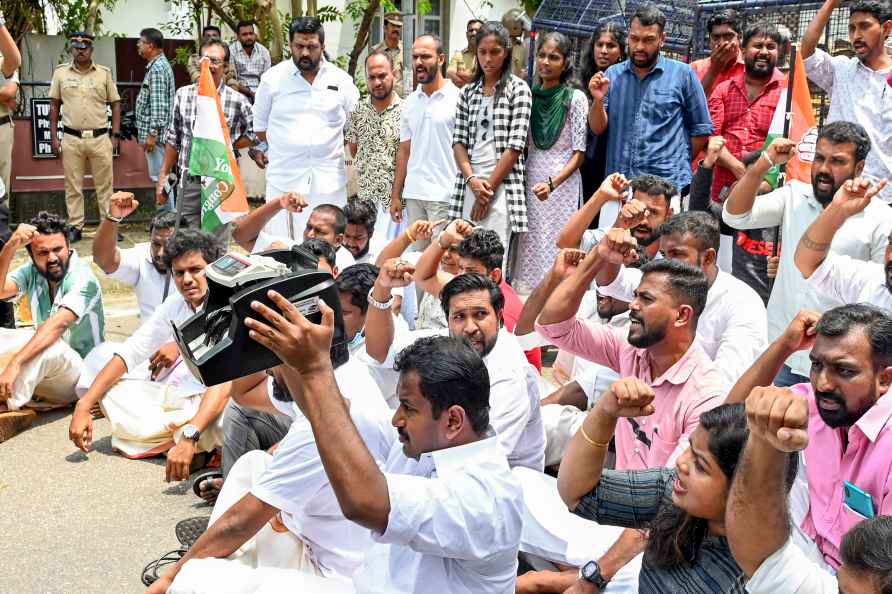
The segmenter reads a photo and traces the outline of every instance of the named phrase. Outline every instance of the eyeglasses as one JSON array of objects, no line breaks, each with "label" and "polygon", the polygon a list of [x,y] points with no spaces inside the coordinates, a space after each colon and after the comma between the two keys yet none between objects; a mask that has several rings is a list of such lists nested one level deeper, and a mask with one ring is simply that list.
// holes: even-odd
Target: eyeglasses
[{"label": "eyeglasses", "polygon": [[203,56],[213,65],[220,65],[224,64],[224,60],[219,58],[214,58],[206,56]]}]

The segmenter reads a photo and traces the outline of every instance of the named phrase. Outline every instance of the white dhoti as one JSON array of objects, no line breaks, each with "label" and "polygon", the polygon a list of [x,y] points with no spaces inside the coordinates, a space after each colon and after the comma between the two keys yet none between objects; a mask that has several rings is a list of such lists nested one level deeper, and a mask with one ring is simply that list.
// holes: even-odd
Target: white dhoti
[{"label": "white dhoti", "polygon": [[[300,213],[292,213],[283,210],[277,213],[266,225],[263,230],[267,234],[294,239],[301,242],[304,229],[313,209],[322,204],[331,204],[343,208],[347,204],[346,186],[342,186],[333,191],[322,192],[320,187],[331,188],[331,183],[320,183],[320,178],[311,175],[300,183],[298,187],[286,189],[279,188],[268,182],[266,186],[266,202],[273,201],[288,191],[297,192],[306,198],[308,206]],[[292,223],[290,227],[288,220],[290,216]]]},{"label": "white dhoti", "polygon": [[[37,409],[51,409],[70,405],[77,401],[76,386],[83,367],[83,361],[78,353],[62,340],[58,340],[22,367],[13,387],[12,397],[6,401],[6,407],[10,410],[17,410],[25,406]],[[34,331],[29,329],[0,329],[0,371],[4,370],[11,359],[34,336]]]},{"label": "white dhoti", "polygon": [[[520,548],[521,552],[546,561],[577,567],[604,554],[616,541],[623,532],[623,527],[603,526],[570,513],[558,494],[556,478],[522,467],[516,467],[511,471],[520,481],[523,489],[524,507],[524,517]],[[616,573],[604,591],[609,594],[616,593],[637,594],[642,554],[640,554]]]},{"label": "white dhoti", "polygon": [[[188,562],[175,580],[168,594],[235,592],[256,592],[260,586],[274,583],[289,584],[283,591],[328,592],[352,592],[352,586],[336,579],[325,579],[312,556],[310,548],[296,535],[290,531],[277,532],[267,523],[250,539],[226,559],[202,559]],[[210,527],[231,507],[246,495],[263,474],[272,459],[271,455],[261,450],[255,450],[245,454],[235,463],[223,485],[209,522]],[[312,589],[300,590],[296,585],[312,585]]]}]

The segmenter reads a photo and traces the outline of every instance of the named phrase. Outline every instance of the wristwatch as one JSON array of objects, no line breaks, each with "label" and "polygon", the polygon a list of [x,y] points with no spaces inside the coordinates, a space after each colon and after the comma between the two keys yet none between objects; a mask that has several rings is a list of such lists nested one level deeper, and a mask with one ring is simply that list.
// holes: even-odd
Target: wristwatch
[{"label": "wristwatch", "polygon": [[187,439],[196,443],[200,440],[200,432],[196,426],[190,423],[185,425],[182,432],[183,438]]},{"label": "wristwatch", "polygon": [[384,311],[388,310],[391,308],[394,298],[393,294],[386,302],[380,302],[376,300],[373,296],[374,286],[369,292],[367,298],[368,304],[376,309]]},{"label": "wristwatch", "polygon": [[610,582],[602,576],[599,564],[594,559],[581,566],[578,578],[589,582],[597,586],[601,591]]},{"label": "wristwatch", "polygon": [[155,136],[155,138],[158,134],[158,130],[156,129],[150,129],[148,133],[151,136]]}]

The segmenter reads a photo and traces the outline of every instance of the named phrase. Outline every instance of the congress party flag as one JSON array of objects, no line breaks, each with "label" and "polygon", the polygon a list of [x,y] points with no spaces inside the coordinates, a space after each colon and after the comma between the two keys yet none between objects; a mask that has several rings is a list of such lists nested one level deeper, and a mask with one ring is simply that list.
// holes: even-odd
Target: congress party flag
[{"label": "congress party flag", "polygon": [[211,75],[208,60],[202,58],[196,105],[196,116],[194,121],[189,164],[189,174],[202,177],[201,190],[201,229],[209,232],[249,211],[241,177],[233,154],[228,125],[225,118],[216,86]]},{"label": "congress party flag", "polygon": [[[788,73],[763,148],[767,148],[775,138],[785,136],[796,142],[796,154],[785,166],[785,180],[795,179],[811,184],[811,166],[814,156],[817,137],[817,129],[804,64],[797,46],[793,46],[792,68]],[[779,167],[775,166],[770,169],[766,177],[773,187],[777,188],[780,174]],[[792,96],[788,98],[791,91],[789,82],[792,77]],[[789,116],[788,127],[785,131],[785,120]]]}]

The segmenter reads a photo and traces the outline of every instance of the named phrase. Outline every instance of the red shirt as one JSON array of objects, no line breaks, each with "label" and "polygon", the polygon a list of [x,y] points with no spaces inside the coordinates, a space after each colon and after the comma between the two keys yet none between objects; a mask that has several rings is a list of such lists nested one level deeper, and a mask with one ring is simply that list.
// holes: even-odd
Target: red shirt
[{"label": "red shirt", "polygon": [[[709,108],[714,128],[714,135],[719,135],[725,138],[725,148],[737,159],[754,150],[762,148],[769,131],[770,125],[781,94],[784,75],[776,68],[771,79],[754,99],[750,102],[744,78],[744,72],[716,86],[708,101]],[[712,190],[712,199],[716,200],[721,189],[732,184],[736,179],[732,172],[718,165],[715,169]]]},{"label": "red shirt", "polygon": [[[733,77],[742,76],[745,71],[745,63],[741,52],[739,50],[737,59],[731,66],[721,71],[714,80],[712,93],[707,94],[710,97],[715,93],[717,85]],[[711,62],[711,58],[707,57],[691,63],[691,67],[701,83],[709,69]]]},{"label": "red shirt", "polygon": [[[522,312],[523,304],[513,288],[503,279],[499,285],[504,297],[503,317],[505,328],[512,334]],[[540,348],[535,348],[525,352],[527,359],[540,373],[542,364]]]}]

